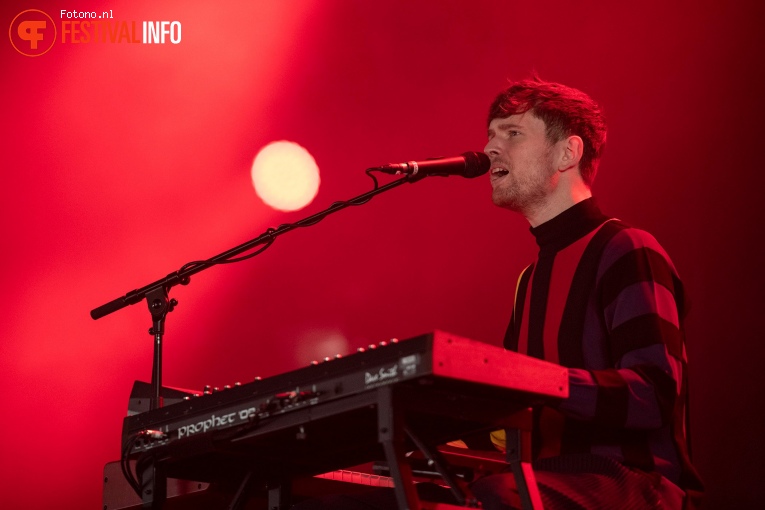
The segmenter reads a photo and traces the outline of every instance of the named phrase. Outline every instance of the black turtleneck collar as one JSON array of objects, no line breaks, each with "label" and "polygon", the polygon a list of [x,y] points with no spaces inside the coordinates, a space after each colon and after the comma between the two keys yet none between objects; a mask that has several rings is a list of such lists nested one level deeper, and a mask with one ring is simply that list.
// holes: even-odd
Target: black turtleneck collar
[{"label": "black turtleneck collar", "polygon": [[539,226],[530,228],[530,232],[534,235],[540,248],[540,255],[557,252],[584,236],[610,218],[602,214],[596,203],[594,198],[589,198],[578,203]]}]

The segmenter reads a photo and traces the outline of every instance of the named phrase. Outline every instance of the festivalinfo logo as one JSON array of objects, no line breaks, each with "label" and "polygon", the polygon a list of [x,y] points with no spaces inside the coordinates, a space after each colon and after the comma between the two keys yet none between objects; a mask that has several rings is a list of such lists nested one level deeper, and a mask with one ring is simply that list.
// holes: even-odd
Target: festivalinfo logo
[{"label": "festivalinfo logo", "polygon": [[61,44],[123,43],[134,44],[180,44],[182,39],[182,26],[180,21],[114,21],[113,10],[97,11],[71,11],[63,9],[58,13],[58,24],[48,13],[35,9],[21,11],[12,21],[9,30],[10,43],[20,54],[30,57],[38,57],[48,52],[57,41]]}]

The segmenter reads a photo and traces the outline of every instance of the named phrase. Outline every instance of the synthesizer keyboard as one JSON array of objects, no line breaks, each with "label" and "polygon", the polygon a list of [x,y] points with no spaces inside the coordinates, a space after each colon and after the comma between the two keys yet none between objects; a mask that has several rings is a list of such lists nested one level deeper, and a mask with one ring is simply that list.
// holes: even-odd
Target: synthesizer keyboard
[{"label": "synthesizer keyboard", "polygon": [[[164,407],[127,416],[123,424],[122,445],[127,457],[138,461],[138,472],[148,479],[165,478],[223,483],[245,477],[261,488],[281,486],[284,481],[333,471],[387,458],[399,487],[408,486],[412,477],[403,455],[407,451],[433,451],[435,447],[468,435],[502,428],[530,431],[529,407],[568,397],[568,372],[564,367],[440,331],[413,338],[379,344],[359,352],[261,380],[183,400]],[[400,501],[417,499],[409,490]],[[153,497],[144,493],[144,504]]]}]

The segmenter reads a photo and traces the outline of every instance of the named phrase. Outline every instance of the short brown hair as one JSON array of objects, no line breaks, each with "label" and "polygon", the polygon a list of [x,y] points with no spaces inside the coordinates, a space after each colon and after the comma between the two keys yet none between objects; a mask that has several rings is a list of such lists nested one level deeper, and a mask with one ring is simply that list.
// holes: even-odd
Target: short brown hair
[{"label": "short brown hair", "polygon": [[535,74],[532,78],[512,83],[507,89],[500,93],[491,105],[487,125],[497,118],[504,118],[529,111],[545,123],[547,138],[554,143],[568,136],[576,135],[582,138],[584,146],[579,168],[584,181],[589,187],[594,180],[606,140],[607,128],[601,109],[588,95],[578,90],[561,84],[543,81]]}]

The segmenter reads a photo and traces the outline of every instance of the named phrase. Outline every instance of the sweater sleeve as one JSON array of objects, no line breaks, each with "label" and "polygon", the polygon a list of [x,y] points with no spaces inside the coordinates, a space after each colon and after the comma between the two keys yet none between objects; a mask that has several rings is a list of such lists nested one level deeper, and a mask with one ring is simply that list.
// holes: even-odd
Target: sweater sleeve
[{"label": "sweater sleeve", "polygon": [[684,347],[681,323],[684,299],[682,285],[668,256],[655,239],[646,232],[628,227],[615,236],[608,244],[601,259],[596,290],[596,300],[606,332],[606,351],[610,353],[612,366],[595,370],[569,368],[570,396],[557,407],[560,411],[577,419],[596,422],[603,425],[631,429],[656,429],[671,421],[675,403],[681,389]]}]

